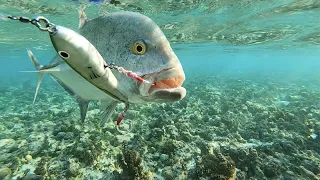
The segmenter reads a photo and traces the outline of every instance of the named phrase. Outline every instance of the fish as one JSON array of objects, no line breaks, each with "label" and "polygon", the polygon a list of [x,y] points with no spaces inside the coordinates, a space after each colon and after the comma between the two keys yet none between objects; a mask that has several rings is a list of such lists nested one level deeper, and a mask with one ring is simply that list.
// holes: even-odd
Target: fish
[{"label": "fish", "polygon": [[[39,75],[35,96],[36,97],[43,74],[49,74],[70,94],[75,97],[78,103],[87,104],[91,101],[100,101],[105,107],[102,118],[102,124],[111,117],[117,105],[124,102],[133,104],[159,102],[175,102],[183,99],[186,95],[186,90],[182,85],[185,79],[185,75],[181,64],[178,58],[172,49],[169,42],[159,27],[148,17],[139,13],[126,11],[109,13],[105,15],[88,20],[83,8],[79,10],[80,23],[79,23],[80,35],[87,39],[97,50],[105,62],[100,67],[110,64],[114,64],[135,73],[150,83],[140,82],[128,77],[124,74],[114,70],[108,74],[115,77],[107,83],[112,85],[116,84],[116,90],[121,93],[113,96],[104,90],[109,88],[102,88],[91,83],[78,72],[68,65],[58,52],[51,62],[51,63],[45,66],[41,66],[32,55],[29,55],[33,62]],[[81,119],[85,119],[87,109],[80,107],[81,115]],[[75,63],[71,66],[77,66]]]},{"label": "fish", "polygon": [[186,95],[186,90],[182,85],[185,80],[185,75],[181,63],[171,47],[169,42],[164,34],[157,24],[150,18],[140,13],[128,11],[112,12],[90,20],[87,17],[84,11],[85,7],[79,10],[80,21],[79,24],[79,33],[92,43],[107,63],[108,64],[112,63],[136,73],[139,76],[151,83],[142,83],[126,77],[123,73],[114,73],[114,74],[119,83],[117,88],[128,98],[128,102],[137,104],[151,102],[175,102],[183,99]]}]

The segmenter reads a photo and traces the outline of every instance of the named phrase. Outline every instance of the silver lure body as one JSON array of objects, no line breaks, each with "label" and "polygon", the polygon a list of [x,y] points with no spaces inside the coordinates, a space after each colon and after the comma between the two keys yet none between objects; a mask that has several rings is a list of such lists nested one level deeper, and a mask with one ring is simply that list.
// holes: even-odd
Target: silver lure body
[{"label": "silver lure body", "polygon": [[59,65],[54,68],[50,69],[47,73],[53,76],[57,79],[58,79],[66,85],[76,94],[82,98],[86,100],[108,100],[112,99],[111,97],[101,90],[97,88],[97,87],[90,83],[85,79],[78,73],[67,64],[66,64],[58,55],[53,58],[52,62],[56,63],[57,62],[62,62]]},{"label": "silver lure body", "polygon": [[122,94],[118,89],[118,82],[116,78],[108,67],[104,59],[92,44],[85,38],[79,34],[72,30],[61,26],[57,26],[55,32],[50,35],[51,40],[53,45],[57,52],[64,61],[73,69],[90,83],[113,98],[115,100],[122,102],[127,102],[127,97]]}]

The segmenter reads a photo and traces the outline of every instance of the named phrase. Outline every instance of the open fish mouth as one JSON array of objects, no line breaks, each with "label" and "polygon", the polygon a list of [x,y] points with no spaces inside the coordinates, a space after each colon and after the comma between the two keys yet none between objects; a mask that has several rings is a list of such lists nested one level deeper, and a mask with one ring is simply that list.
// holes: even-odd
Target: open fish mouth
[{"label": "open fish mouth", "polygon": [[185,79],[185,75],[181,67],[177,67],[173,68],[168,68],[161,71],[157,73],[155,73],[144,75],[141,77],[152,83],[154,85],[145,86],[146,89],[148,89],[147,93],[151,98],[166,101],[178,101],[184,98],[186,94],[186,89],[182,87],[182,85]]}]

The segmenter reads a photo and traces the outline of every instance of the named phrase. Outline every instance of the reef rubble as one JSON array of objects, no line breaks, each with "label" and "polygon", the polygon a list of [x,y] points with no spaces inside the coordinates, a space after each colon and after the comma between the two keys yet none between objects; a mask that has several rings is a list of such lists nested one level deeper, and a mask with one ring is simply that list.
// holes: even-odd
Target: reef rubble
[{"label": "reef rubble", "polygon": [[[88,117],[82,125],[75,102],[54,83],[45,83],[35,105],[31,105],[34,89],[21,82],[12,82],[1,80],[1,84],[9,87],[1,90],[4,95],[0,97],[0,179],[135,179],[215,179],[219,180],[246,179],[320,179],[320,105],[320,91],[309,87],[305,84],[267,81],[259,81],[228,77],[206,76],[201,75],[189,78],[185,85],[188,90],[188,96],[181,101],[173,104],[166,104],[158,103],[142,105],[133,105],[129,111],[123,125],[132,121],[134,125],[133,131],[127,134],[121,134],[116,131],[114,126],[115,122],[110,121],[103,127],[99,126],[99,119],[100,113],[98,103],[92,103],[89,108]],[[120,106],[112,118],[116,119],[121,110]],[[199,81],[206,85],[202,87],[196,87]],[[25,93],[20,93],[22,88]]]}]

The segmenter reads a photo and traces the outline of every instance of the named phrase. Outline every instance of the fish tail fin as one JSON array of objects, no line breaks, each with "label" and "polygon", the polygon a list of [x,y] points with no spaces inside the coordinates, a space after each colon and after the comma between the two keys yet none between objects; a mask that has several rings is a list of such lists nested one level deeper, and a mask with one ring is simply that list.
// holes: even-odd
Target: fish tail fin
[{"label": "fish tail fin", "polygon": [[35,103],[39,90],[43,77],[44,73],[39,70],[43,67],[37,60],[34,56],[31,50],[27,49],[28,54],[30,59],[34,65],[37,71],[36,71],[38,74],[38,78],[37,85],[35,93],[33,100],[33,104],[35,104]]},{"label": "fish tail fin", "polygon": [[37,70],[38,70],[42,67],[43,67],[34,56],[31,50],[27,49],[28,54],[31,61],[34,65],[36,69]]}]

